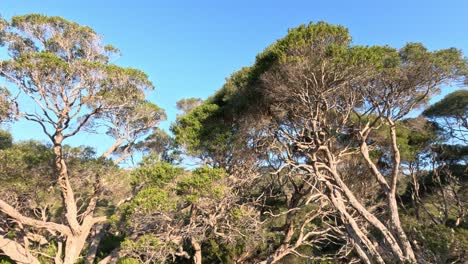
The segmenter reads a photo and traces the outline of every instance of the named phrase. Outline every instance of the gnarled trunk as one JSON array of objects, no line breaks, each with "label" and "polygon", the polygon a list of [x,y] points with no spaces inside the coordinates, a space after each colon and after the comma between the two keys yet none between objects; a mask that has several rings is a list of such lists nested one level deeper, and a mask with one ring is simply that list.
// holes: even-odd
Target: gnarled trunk
[{"label": "gnarled trunk", "polygon": [[65,254],[63,264],[75,264],[80,257],[81,253],[86,245],[86,241],[88,237],[91,232],[92,227],[99,221],[95,218],[89,216],[84,219],[82,224],[77,235],[73,234],[67,237],[65,248]]}]

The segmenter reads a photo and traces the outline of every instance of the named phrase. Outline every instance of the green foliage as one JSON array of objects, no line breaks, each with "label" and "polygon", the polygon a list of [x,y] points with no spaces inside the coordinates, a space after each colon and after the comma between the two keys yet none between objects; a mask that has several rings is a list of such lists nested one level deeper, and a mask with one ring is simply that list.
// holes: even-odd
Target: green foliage
[{"label": "green foliage", "polygon": [[12,17],[12,25],[22,30],[26,29],[27,26],[34,26],[38,31],[41,25],[52,25],[58,29],[65,30],[70,27],[75,27],[79,28],[83,31],[93,33],[92,29],[88,27],[80,27],[77,23],[69,21],[61,17],[57,16],[47,16],[39,14],[27,14],[29,15],[17,16]]},{"label": "green foliage", "polygon": [[434,158],[438,161],[442,161],[446,162],[450,164],[455,164],[468,159],[468,146],[460,144],[454,144],[450,145],[446,144],[436,144],[432,146],[432,150],[434,153],[436,157]]},{"label": "green foliage", "polygon": [[235,263],[235,257],[241,255],[246,248],[244,244],[240,243],[234,243],[230,244],[219,241],[214,238],[208,238],[206,242],[202,246],[202,253],[204,257],[204,261],[211,263]]},{"label": "green foliage", "polygon": [[161,246],[160,240],[149,233],[148,235],[144,235],[140,237],[135,241],[127,239],[123,241],[121,245],[125,250],[137,252],[146,250],[149,248],[154,248],[160,246]]},{"label": "green foliage", "polygon": [[181,152],[176,144],[175,139],[162,129],[158,128],[154,128],[151,134],[141,141],[136,144],[135,148],[150,156],[143,159],[153,159],[159,162],[166,162],[172,164],[178,164],[181,160]]},{"label": "green foliage", "polygon": [[189,112],[195,108],[203,103],[203,100],[199,98],[185,98],[180,100],[176,103],[176,105],[177,109],[184,114],[188,113]]},{"label": "green foliage", "polygon": [[426,116],[435,118],[440,117],[458,117],[456,116],[464,117],[468,116],[468,90],[459,90],[446,95],[443,99],[436,103],[431,106],[422,113]]},{"label": "green foliage", "polygon": [[5,150],[3,149],[10,148],[13,144],[13,139],[12,135],[8,132],[6,131],[0,130],[0,150]]},{"label": "green foliage", "polygon": [[259,77],[253,74],[253,67],[244,67],[234,73],[228,78],[226,80],[225,84],[212,96],[207,99],[206,102],[218,105],[221,108],[217,115],[212,115],[212,118],[219,123],[225,122],[225,126],[228,127],[232,122],[232,117],[240,113],[244,107],[248,107],[252,100],[258,100],[262,99],[258,97],[255,90],[249,89],[252,84],[256,82],[255,78]]},{"label": "green foliage", "polygon": [[220,180],[224,177],[225,173],[223,169],[215,169],[204,166],[205,167],[198,168],[193,171],[191,175],[187,175],[178,182],[177,188],[178,194],[186,197],[187,201],[194,203],[202,196],[206,196],[220,199],[223,193],[223,189],[222,186],[216,186],[216,181]]},{"label": "green foliage", "polygon": [[400,152],[401,158],[405,161],[414,161],[417,157],[417,155],[428,148],[429,144],[435,141],[437,137],[436,128],[430,123],[423,119],[408,119],[398,124],[397,129],[397,142]]},{"label": "green foliage", "polygon": [[422,43],[408,43],[399,52],[403,64],[407,66],[417,66],[425,62],[429,62],[437,72],[442,73],[447,76],[455,77],[463,79],[467,76],[468,71],[468,62],[463,56],[461,50],[451,48],[433,51],[429,51]]},{"label": "green foliage", "polygon": [[151,234],[146,234],[141,236],[134,240],[127,239],[123,241],[121,245],[122,249],[130,258],[125,258],[119,261],[119,263],[130,264],[137,263],[141,262],[135,260],[140,259],[141,253],[144,253],[151,257],[145,261],[149,261],[146,263],[162,263],[157,260],[162,256],[157,256],[158,252],[166,250],[172,250],[175,246],[169,242],[163,243],[155,236]]},{"label": "green foliage", "polygon": [[0,264],[15,264],[13,261],[3,257],[4,256],[0,256]]},{"label": "green foliage", "polygon": [[[438,136],[437,134],[438,130],[437,126],[423,118],[419,117],[417,118],[410,118],[397,122],[396,121],[397,141],[402,161],[403,162],[414,162],[422,152],[430,150],[429,149],[430,144],[436,141]],[[390,151],[388,143],[390,141],[389,126],[381,121],[377,124],[381,127],[372,132],[369,139],[374,147],[370,152],[370,157],[376,162],[383,157],[390,155]],[[364,116],[360,120],[352,119],[352,123],[361,124],[367,122],[373,118]]]},{"label": "green foliage", "polygon": [[130,228],[134,217],[138,218],[141,215],[151,214],[156,212],[173,210],[177,207],[178,198],[174,196],[171,190],[171,186],[178,176],[183,172],[182,168],[173,165],[166,162],[161,162],[150,155],[144,158],[139,167],[135,169],[131,172],[131,183],[136,193],[130,201],[122,205],[119,209],[113,216],[111,222],[117,226],[121,225]]},{"label": "green foliage", "polygon": [[153,160],[151,156],[144,158],[142,162],[140,167],[136,169],[132,172],[132,184],[136,186],[136,185],[145,184],[145,186],[149,186],[162,187],[174,180],[183,170],[182,168],[173,165],[166,162],[161,162]]},{"label": "green foliage", "polygon": [[41,253],[46,254],[44,255],[39,255],[38,259],[39,259],[40,262],[45,264],[48,263],[53,263],[49,257],[45,257],[48,256],[55,256],[57,252],[57,245],[54,243],[48,243],[50,244],[46,244],[45,247],[41,248]]},{"label": "green foliage", "polygon": [[285,62],[289,60],[294,60],[301,59],[291,55],[291,51],[299,50],[311,46],[318,46],[326,48],[332,46],[348,46],[351,41],[348,30],[345,27],[333,25],[324,22],[312,23],[312,22],[307,25],[302,25],[293,29],[290,29],[285,37],[279,40],[257,56],[254,68],[253,69],[254,75],[258,76],[267,70],[276,63],[281,62]]},{"label": "green foliage", "polygon": [[[5,123],[11,121],[13,121],[15,117],[15,111],[16,106],[15,106],[10,92],[7,88],[3,87],[0,86],[0,123]],[[1,44],[1,30],[0,32],[0,46]]]},{"label": "green foliage", "polygon": [[204,103],[187,114],[178,118],[177,123],[171,127],[171,129],[175,136],[175,140],[177,144],[184,147],[189,155],[198,156],[204,158],[208,157],[220,164],[224,163],[224,158],[229,152],[235,137],[234,132],[228,124],[222,121],[223,112],[218,105],[210,103]]},{"label": "green foliage", "polygon": [[[118,80],[124,75],[129,84],[135,81],[141,85],[150,88],[154,88],[153,84],[148,80],[148,75],[141,70],[133,68],[125,68],[112,64],[107,64],[104,69],[109,79],[105,81],[111,82],[114,80]],[[115,86],[117,88],[125,88],[125,86],[120,84]]]},{"label": "green foliage", "polygon": [[[50,163],[53,159],[52,151],[47,147],[40,143],[33,141],[27,141],[18,143],[6,149],[0,150],[0,163],[1,177],[3,182],[8,184],[8,189],[11,191],[16,191],[19,193],[40,193],[40,191],[45,191],[45,188],[48,187],[49,181],[51,176],[49,172],[51,171]],[[44,189],[39,189],[39,187],[43,187]]]},{"label": "green foliage", "polygon": [[122,258],[118,260],[118,264],[139,264],[141,263],[138,259],[134,258]]},{"label": "green foliage", "polygon": [[165,211],[170,210],[175,208],[176,200],[170,199],[169,194],[167,191],[157,187],[146,187],[135,196],[131,203],[132,207],[140,213],[147,213],[157,211]]},{"label": "green foliage", "polygon": [[[0,192],[3,194],[8,194],[20,200],[25,207],[30,207],[47,206],[51,217],[55,217],[63,209],[58,188],[54,186],[55,178],[54,169],[52,166],[54,159],[54,155],[51,147],[35,141],[25,141],[13,144],[10,148],[0,149],[0,178],[4,185],[0,186]],[[74,184],[76,190],[84,194],[87,194],[92,191],[92,184],[88,184],[94,181],[97,173],[105,184],[104,190],[115,187],[115,185],[107,182],[110,176],[123,176],[118,168],[111,162],[96,159],[94,150],[88,147],[72,147],[64,145],[63,150],[64,158],[66,159],[71,180]],[[98,212],[102,206],[107,206],[113,203],[115,199],[120,199],[119,194],[117,194],[112,197],[103,194],[104,203],[98,205]],[[126,195],[124,192],[120,195]]]},{"label": "green foliage", "polygon": [[211,116],[217,114],[215,113],[219,110],[219,106],[212,104],[204,104],[187,113],[189,114],[180,117],[177,121],[177,125],[172,126],[171,130],[176,136],[176,143],[185,146],[190,154],[196,154],[199,150],[203,143],[203,135],[209,134],[209,128],[204,126],[204,122]]},{"label": "green foliage", "polygon": [[0,16],[0,46],[3,45],[4,45],[3,40],[3,39],[5,36],[5,30],[6,30],[8,26],[8,22]]},{"label": "green foliage", "polygon": [[419,247],[423,250],[422,254],[426,255],[425,258],[434,263],[446,263],[461,258],[468,251],[468,230],[461,228],[452,229],[444,225],[425,225],[411,218],[405,217],[404,220],[405,228],[411,237],[420,243]]},{"label": "green foliage", "polygon": [[71,69],[70,69],[68,64],[63,59],[50,52],[44,51],[42,52],[21,54],[19,58],[16,61],[17,64],[15,65],[18,70],[37,71],[37,70],[46,69],[55,71],[59,71],[67,74],[67,75],[71,73]]}]

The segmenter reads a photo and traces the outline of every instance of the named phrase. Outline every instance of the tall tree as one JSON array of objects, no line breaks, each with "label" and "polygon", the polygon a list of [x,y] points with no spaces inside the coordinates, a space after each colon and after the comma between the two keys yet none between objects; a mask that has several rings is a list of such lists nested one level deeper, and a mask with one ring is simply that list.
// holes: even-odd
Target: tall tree
[{"label": "tall tree", "polygon": [[[401,153],[397,134],[400,121],[412,110],[425,104],[441,85],[463,81],[467,73],[467,63],[460,51],[453,48],[430,52],[421,44],[411,43],[398,50],[387,46],[364,47],[351,45],[351,39],[346,28],[321,22],[306,25],[290,30],[287,36],[270,46],[257,57],[255,64],[236,73],[218,93],[184,117],[179,119],[179,129],[175,133],[186,131],[191,133],[181,133],[179,140],[189,147],[215,157],[209,147],[216,149],[215,140],[209,140],[215,127],[239,136],[243,141],[223,141],[219,145],[226,149],[240,143],[257,149],[257,155],[265,175],[277,174],[287,178],[296,193],[306,197],[312,193],[320,194],[339,216],[356,254],[366,263],[387,261],[416,262],[416,255],[400,221],[397,200],[397,192],[401,170]],[[363,179],[378,186],[372,200],[367,201],[357,195],[359,191],[354,187],[356,179]],[[349,170],[351,161],[355,161],[354,170]],[[376,234],[384,239],[385,243],[379,243]],[[265,171],[265,164],[275,165]],[[379,195],[385,197],[384,201],[378,200]],[[279,252],[286,247],[279,246]]]},{"label": "tall tree", "polygon": [[[139,70],[120,67],[110,63],[110,59],[117,51],[113,46],[104,46],[100,36],[90,28],[61,18],[32,14],[13,17],[10,24],[2,20],[1,40],[6,47],[9,57],[0,62],[0,75],[14,84],[21,95],[16,103],[19,107],[16,112],[17,116],[38,124],[51,143],[54,157],[53,168],[50,172],[55,178],[55,183],[60,189],[63,206],[63,222],[53,222],[21,214],[18,210],[3,200],[0,200],[0,211],[20,224],[60,234],[58,244],[64,243],[63,252],[59,249],[54,262],[70,264],[78,260],[93,226],[106,220],[106,216],[94,214],[102,190],[98,175],[94,185],[94,191],[86,200],[86,207],[79,207],[71,180],[69,165],[65,157],[64,140],[72,137],[90,124],[97,126],[105,123],[109,128],[108,133],[116,138],[116,144],[103,155],[108,157],[122,144],[132,145],[137,138],[143,135],[164,118],[162,111],[144,100],[144,91],[154,89],[146,74]],[[4,243],[0,244],[0,249],[11,258],[21,263],[25,263],[20,257],[28,255],[28,263],[38,263],[37,258],[19,241],[9,241],[10,248]],[[28,108],[22,109],[23,103],[35,103],[38,112],[30,112]]]}]

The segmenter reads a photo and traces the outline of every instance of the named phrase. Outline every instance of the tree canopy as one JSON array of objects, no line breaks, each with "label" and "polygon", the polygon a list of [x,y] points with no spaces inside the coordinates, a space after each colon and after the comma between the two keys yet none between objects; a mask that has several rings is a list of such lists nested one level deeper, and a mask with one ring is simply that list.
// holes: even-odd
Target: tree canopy
[{"label": "tree canopy", "polygon": [[[408,43],[402,47],[354,45],[347,27],[322,22],[312,23],[294,28],[259,54],[253,63],[232,74],[220,89],[207,99],[188,98],[177,101],[178,114],[168,133],[157,126],[167,118],[164,111],[145,96],[155,88],[144,71],[112,64],[119,51],[103,42],[102,37],[92,29],[59,17],[31,14],[0,21],[0,43],[8,56],[0,62],[0,76],[10,82],[9,88],[0,88],[0,119],[4,125],[20,119],[36,123],[49,142],[17,141],[7,130],[0,133],[0,263],[197,263],[465,263],[468,247],[466,210],[467,184],[467,92],[468,62],[460,49],[430,50],[420,43]],[[63,142],[79,133],[104,134],[115,141],[101,156],[86,141],[79,148]],[[451,86],[463,87],[430,106],[435,95]],[[137,160],[133,165],[118,166],[128,159]],[[27,104],[34,104],[36,111],[31,111]]]}]

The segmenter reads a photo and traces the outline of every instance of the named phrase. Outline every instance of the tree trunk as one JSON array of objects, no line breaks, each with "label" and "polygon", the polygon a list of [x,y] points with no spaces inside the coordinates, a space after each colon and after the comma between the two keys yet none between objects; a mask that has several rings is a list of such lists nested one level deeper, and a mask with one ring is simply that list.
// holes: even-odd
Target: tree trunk
[{"label": "tree trunk", "polygon": [[86,237],[84,236],[72,236],[74,237],[69,237],[66,242],[65,251],[65,255],[63,263],[66,264],[75,264],[79,258],[81,252],[84,247],[86,241]]},{"label": "tree trunk", "polygon": [[108,226],[107,224],[99,224],[98,226],[97,224],[95,231],[95,235],[90,244],[88,247],[88,252],[87,254],[85,263],[89,263],[90,264],[94,263],[94,262],[100,242],[104,236],[106,230]]},{"label": "tree trunk", "polygon": [[347,212],[345,203],[339,191],[328,182],[326,184],[330,192],[329,196],[334,206],[337,210],[342,216],[342,218],[345,223],[347,231],[354,243],[355,248],[361,259],[365,263],[371,264],[373,259],[377,263],[384,264],[385,262],[382,257],[368,237],[361,229],[353,217]]},{"label": "tree trunk", "polygon": [[66,213],[65,216],[73,234],[76,235],[79,233],[80,225],[78,221],[78,211],[75,200],[74,193],[69,180],[68,169],[65,161],[63,157],[63,153],[62,146],[63,136],[58,132],[54,139],[54,145],[53,149],[55,156],[55,167],[57,174],[58,179],[58,183],[62,193],[63,202],[66,209]]},{"label": "tree trunk", "polygon": [[416,258],[414,252],[404,231],[401,225],[396,197],[397,186],[399,175],[399,169],[401,160],[400,153],[397,143],[397,137],[396,126],[392,120],[388,120],[390,127],[391,142],[393,155],[392,181],[391,185],[391,189],[388,194],[388,203],[390,211],[391,217],[390,219],[394,229],[398,236],[407,258],[411,263],[416,263]]},{"label": "tree trunk", "polygon": [[286,224],[287,228],[284,239],[283,239],[282,243],[268,259],[259,263],[260,264],[272,264],[276,263],[286,256],[290,254],[292,250],[288,250],[288,246],[294,234],[294,226],[293,222],[288,219]]},{"label": "tree trunk", "polygon": [[202,257],[201,246],[196,239],[192,238],[191,239],[191,243],[194,250],[195,251],[193,259],[194,259],[194,264],[202,264]]},{"label": "tree trunk", "polygon": [[66,211],[65,216],[72,233],[68,235],[66,239],[63,264],[75,264],[79,258],[86,243],[86,240],[94,223],[92,215],[92,211],[88,213],[91,215],[86,216],[81,225],[78,221],[78,210],[72,187],[70,183],[67,165],[63,156],[63,150],[62,146],[63,136],[60,131],[57,131],[54,140],[54,145],[53,149],[55,156],[55,168],[57,173],[58,181],[62,194],[64,204]]},{"label": "tree trunk", "polygon": [[[405,258],[401,249],[397,241],[388,228],[374,215],[367,210],[357,199],[352,192],[348,187],[343,181],[338,173],[334,164],[328,164],[331,165],[326,167],[329,171],[333,177],[337,185],[342,191],[347,200],[354,209],[370,224],[380,231],[390,246],[390,248],[395,257],[396,258],[403,262]],[[317,167],[314,163],[314,167],[317,175],[321,175]],[[329,186],[330,191],[334,189]],[[335,207],[337,206],[335,203]]]},{"label": "tree trunk", "polygon": [[62,258],[63,248],[63,243],[60,241],[58,241],[57,250],[56,254],[54,258],[54,263],[57,264],[63,264]]},{"label": "tree trunk", "polygon": [[418,174],[416,173],[420,170],[417,170],[413,167],[416,165],[412,164],[411,163],[410,169],[410,173],[412,181],[412,195],[411,193],[412,203],[415,210],[415,215],[417,220],[419,221],[420,219],[419,200],[420,202],[419,189]]},{"label": "tree trunk", "polygon": [[[390,213],[390,229],[394,232],[398,239],[398,245],[396,245],[390,241],[388,241],[393,249],[397,246],[404,252],[404,258],[400,258],[401,262],[408,261],[412,263],[416,263],[416,259],[413,251],[404,231],[401,226],[396,198],[396,191],[398,180],[400,161],[400,153],[397,145],[396,134],[396,129],[393,125],[392,121],[389,121],[390,127],[391,144],[393,155],[392,159],[393,165],[390,185],[385,179],[385,178],[371,159],[370,160],[369,150],[366,142],[368,133],[364,132],[361,133],[361,142],[360,151],[366,162],[376,179],[380,184],[382,189],[387,197],[387,203]],[[388,238],[393,237],[394,236],[388,233]],[[393,250],[394,254],[398,251]]]},{"label": "tree trunk", "polygon": [[90,233],[92,228],[96,222],[95,218],[89,216],[83,220],[83,224],[80,226],[79,235],[72,235],[67,238],[65,246],[65,254],[63,264],[75,264],[80,257],[82,251],[86,244],[86,240]]},{"label": "tree trunk", "polygon": [[21,245],[17,242],[0,236],[0,249],[3,253],[3,254],[7,256],[14,261],[19,264],[40,264],[39,260],[30,253],[29,250]]},{"label": "tree trunk", "polygon": [[112,146],[101,155],[101,158],[107,158],[122,144],[122,140],[120,138],[116,140]]}]

